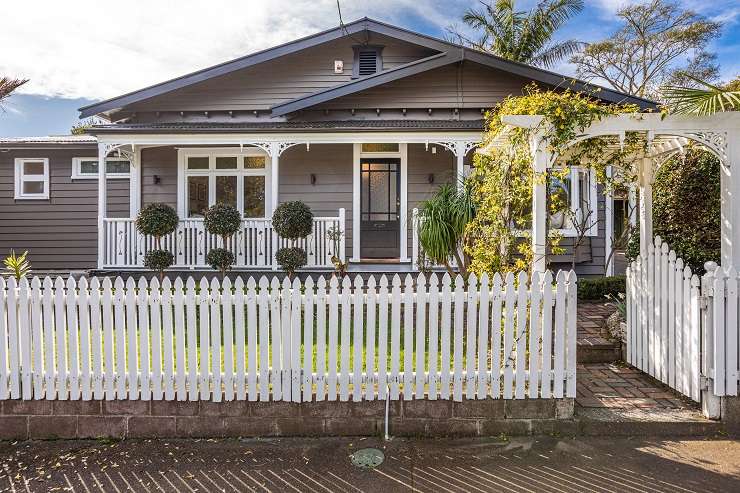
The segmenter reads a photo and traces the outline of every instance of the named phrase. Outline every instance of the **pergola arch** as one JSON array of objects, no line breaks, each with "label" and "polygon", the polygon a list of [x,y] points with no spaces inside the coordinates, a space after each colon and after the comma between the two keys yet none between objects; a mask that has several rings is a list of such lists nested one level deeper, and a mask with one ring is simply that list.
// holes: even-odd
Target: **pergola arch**
[{"label": "pergola arch", "polygon": [[[740,112],[726,112],[708,116],[663,115],[654,113],[636,113],[615,115],[603,118],[593,123],[567,145],[568,148],[590,138],[614,136],[622,143],[627,133],[636,132],[647,134],[648,152],[635,163],[640,200],[640,211],[639,215],[641,249],[645,249],[652,238],[652,187],[657,167],[682,150],[689,141],[696,142],[715,154],[721,162],[722,228],[722,263],[725,268],[733,267],[740,268],[740,172],[732,173],[733,168],[740,166]],[[558,156],[548,149],[546,124],[543,115],[504,115],[501,120],[509,127],[527,128],[531,130],[530,143],[534,171],[538,174],[544,173],[555,164]],[[533,270],[543,272],[546,267],[546,186],[544,180],[534,180],[532,204],[533,217],[532,226],[532,244],[534,256]],[[485,147],[505,145],[505,130]]]}]

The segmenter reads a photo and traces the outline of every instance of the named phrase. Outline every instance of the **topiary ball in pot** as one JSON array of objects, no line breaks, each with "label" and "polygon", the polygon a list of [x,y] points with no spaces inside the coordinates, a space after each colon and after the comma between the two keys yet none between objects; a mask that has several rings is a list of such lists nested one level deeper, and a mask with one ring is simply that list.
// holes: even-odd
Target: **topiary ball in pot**
[{"label": "topiary ball in pot", "polygon": [[298,201],[293,201],[280,204],[275,210],[272,217],[272,224],[275,231],[283,238],[293,240],[306,237],[312,233],[313,227],[313,214],[311,210],[305,203]]},{"label": "topiary ball in pot", "polygon": [[291,279],[297,269],[306,265],[307,261],[307,256],[304,249],[297,247],[286,247],[279,249],[276,253],[276,260],[283,270],[285,270]]},{"label": "topiary ball in pot", "polygon": [[234,206],[222,203],[217,203],[207,209],[204,215],[204,226],[208,232],[225,238],[229,237],[236,233],[241,228],[241,214]]},{"label": "topiary ball in pot", "polygon": [[179,221],[179,218],[175,209],[168,205],[163,203],[153,203],[142,208],[137,217],[136,222],[136,227],[139,232],[145,235],[155,236],[158,239],[163,236],[173,233],[176,229]]},{"label": "topiary ball in pot", "polygon": [[161,278],[163,274],[163,271],[171,266],[174,262],[174,256],[170,251],[164,250],[151,250],[146,252],[144,258],[144,266],[148,269],[159,272]]},{"label": "topiary ball in pot", "polygon": [[223,248],[216,248],[209,251],[206,257],[206,261],[213,269],[218,270],[223,274],[235,263],[235,258],[232,252]]}]

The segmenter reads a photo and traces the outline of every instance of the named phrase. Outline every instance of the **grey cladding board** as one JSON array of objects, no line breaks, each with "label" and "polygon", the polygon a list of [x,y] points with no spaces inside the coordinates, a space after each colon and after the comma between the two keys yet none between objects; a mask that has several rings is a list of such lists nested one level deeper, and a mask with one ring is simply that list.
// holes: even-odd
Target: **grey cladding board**
[{"label": "grey cladding board", "polygon": [[[12,249],[19,253],[28,250],[32,267],[36,269],[80,269],[95,268],[97,261],[97,179],[72,180],[72,158],[77,157],[97,157],[97,146],[75,149],[51,149],[47,148],[14,150],[0,153],[0,241],[0,256],[6,256]],[[50,200],[14,200],[14,159],[23,157],[48,158],[50,177]],[[129,179],[124,179],[108,180],[108,217],[129,217]]]}]

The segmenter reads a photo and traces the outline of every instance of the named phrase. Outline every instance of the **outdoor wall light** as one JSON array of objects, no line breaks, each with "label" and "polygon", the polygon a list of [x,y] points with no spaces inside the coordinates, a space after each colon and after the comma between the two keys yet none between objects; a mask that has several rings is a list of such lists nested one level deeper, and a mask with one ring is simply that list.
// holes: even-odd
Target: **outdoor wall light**
[{"label": "outdoor wall light", "polygon": [[310,181],[311,185],[315,185],[316,183],[316,175],[312,173],[311,175],[310,173]]},{"label": "outdoor wall light", "polygon": [[153,180],[154,184],[159,184],[161,183],[161,179],[159,175],[153,175]]},{"label": "outdoor wall light", "polygon": [[435,177],[433,173],[430,173],[428,176],[428,182],[429,184],[433,184],[435,180]]}]

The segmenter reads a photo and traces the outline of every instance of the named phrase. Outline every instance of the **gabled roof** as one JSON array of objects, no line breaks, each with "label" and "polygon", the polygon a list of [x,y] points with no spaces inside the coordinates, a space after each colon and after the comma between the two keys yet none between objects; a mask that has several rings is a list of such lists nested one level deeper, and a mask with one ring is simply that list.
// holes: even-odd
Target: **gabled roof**
[{"label": "gabled roof", "polygon": [[81,118],[87,117],[118,108],[200,82],[252,66],[264,62],[347,36],[365,31],[371,31],[439,51],[449,48],[449,44],[435,38],[367,18],[363,18],[348,24],[299,39],[204,69],[113,98],[79,108]]},{"label": "gabled roof", "polygon": [[214,66],[107,100],[80,108],[82,118],[102,113],[233,72],[350,35],[365,31],[369,31],[419,45],[437,51],[435,55],[366,77],[359,78],[350,82],[300,98],[275,105],[272,109],[275,116],[282,115],[405,77],[464,60],[468,60],[557,87],[569,87],[575,90],[588,91],[599,89],[599,98],[611,102],[636,104],[642,108],[656,107],[654,102],[568,77],[546,70],[509,60],[487,53],[467,48],[452,42],[442,40],[368,18],[364,18],[348,24]]}]

